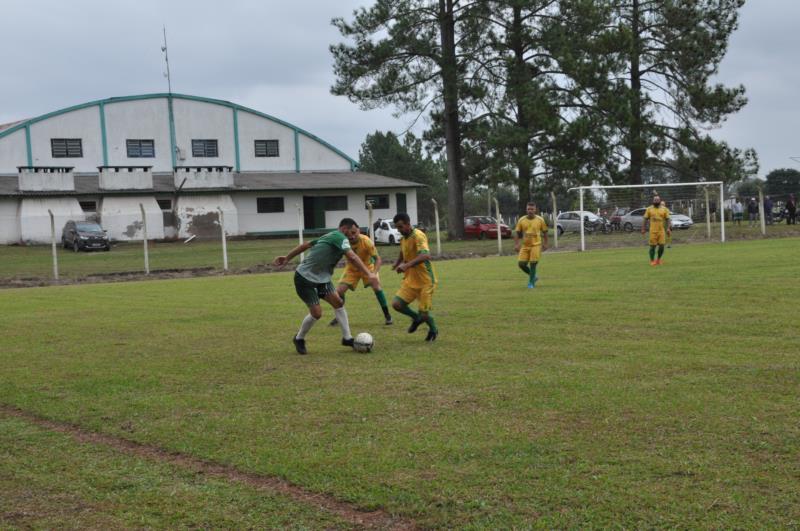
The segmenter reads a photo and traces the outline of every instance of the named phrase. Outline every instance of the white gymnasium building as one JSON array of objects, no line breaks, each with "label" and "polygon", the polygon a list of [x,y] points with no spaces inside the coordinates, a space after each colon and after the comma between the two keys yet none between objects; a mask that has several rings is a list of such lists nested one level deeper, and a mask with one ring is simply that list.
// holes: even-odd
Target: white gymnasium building
[{"label": "white gymnasium building", "polygon": [[367,224],[367,200],[374,204],[375,217],[390,217],[398,211],[406,211],[415,223],[417,218],[416,183],[358,171],[358,163],[322,139],[281,119],[229,102],[201,97],[164,93],[103,99],[63,109],[30,119],[0,126],[0,244],[50,242],[50,210],[54,214],[58,236],[66,220],[98,219],[113,240],[142,239],[141,204],[145,209],[149,238],[219,235],[218,212],[222,210],[228,235],[295,234],[300,223],[309,231],[334,228],[341,217],[352,217],[361,224]]}]

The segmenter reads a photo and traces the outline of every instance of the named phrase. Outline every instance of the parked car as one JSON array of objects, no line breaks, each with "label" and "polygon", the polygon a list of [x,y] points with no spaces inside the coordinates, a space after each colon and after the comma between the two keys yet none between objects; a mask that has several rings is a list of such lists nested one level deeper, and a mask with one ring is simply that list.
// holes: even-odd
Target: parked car
[{"label": "parked car", "polygon": [[593,232],[598,229],[604,224],[604,219],[591,212],[587,211],[583,211],[581,217],[581,212],[577,211],[566,211],[559,214],[556,220],[556,229],[560,235],[566,232],[580,232],[580,224],[582,218],[584,225],[584,231]]},{"label": "parked car", "polygon": [[621,218],[628,213],[632,209],[624,207],[619,207],[621,208],[616,208],[614,212],[610,215],[610,223],[614,230],[622,230],[622,225]]},{"label": "parked car", "polygon": [[110,251],[110,242],[106,231],[98,224],[94,222],[84,221],[76,221],[70,220],[65,225],[62,232],[62,246],[66,249],[71,248],[76,252],[83,250],[97,250]]},{"label": "parked car", "polygon": [[400,240],[402,236],[391,220],[384,220],[378,219],[373,225],[375,243],[399,244]]},{"label": "parked car", "polygon": [[693,220],[688,216],[681,214],[672,213],[670,216],[670,225],[672,229],[689,229],[693,224]]},{"label": "parked car", "polygon": [[620,221],[622,227],[625,231],[630,232],[637,230],[641,230],[645,219],[643,218],[646,208],[640,208],[638,209],[632,210],[621,216]]},{"label": "parked car", "polygon": [[[469,216],[464,218],[464,231],[466,237],[475,237],[480,239],[491,238],[497,238],[497,222],[495,218],[486,216]],[[507,238],[511,237],[512,232],[509,226],[500,223],[500,233],[502,238]]]}]

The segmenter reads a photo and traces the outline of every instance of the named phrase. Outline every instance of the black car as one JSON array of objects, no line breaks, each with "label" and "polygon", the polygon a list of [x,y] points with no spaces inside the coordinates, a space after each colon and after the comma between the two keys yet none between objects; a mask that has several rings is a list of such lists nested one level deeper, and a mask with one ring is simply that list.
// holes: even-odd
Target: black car
[{"label": "black car", "polygon": [[94,222],[82,221],[74,221],[70,220],[65,224],[62,234],[62,245],[65,249],[71,248],[76,252],[83,250],[97,250],[110,251],[110,242],[106,232],[102,229],[100,225]]}]

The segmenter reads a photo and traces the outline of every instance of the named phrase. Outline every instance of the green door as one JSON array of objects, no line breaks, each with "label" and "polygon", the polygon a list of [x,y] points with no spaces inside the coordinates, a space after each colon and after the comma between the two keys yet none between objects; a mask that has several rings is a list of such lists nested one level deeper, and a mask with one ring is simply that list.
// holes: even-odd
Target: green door
[{"label": "green door", "polygon": [[396,193],[397,213],[407,213],[406,193]]},{"label": "green door", "polygon": [[304,206],[304,228],[308,230],[325,228],[325,203],[323,197],[318,197],[304,196],[303,200]]}]

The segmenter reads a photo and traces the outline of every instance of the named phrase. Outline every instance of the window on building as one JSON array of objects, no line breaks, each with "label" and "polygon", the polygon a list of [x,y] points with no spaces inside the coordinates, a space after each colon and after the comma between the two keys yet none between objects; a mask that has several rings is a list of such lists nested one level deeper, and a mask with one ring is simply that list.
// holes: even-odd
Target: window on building
[{"label": "window on building", "polygon": [[170,199],[157,199],[157,203],[160,209],[163,210],[171,210],[172,208],[172,200]]},{"label": "window on building", "polygon": [[95,201],[79,201],[79,204],[81,208],[84,212],[96,212],[97,210],[97,202]]},{"label": "window on building", "polygon": [[284,212],[284,197],[261,197],[257,199],[257,213],[279,213]]},{"label": "window on building", "polygon": [[324,199],[325,211],[344,211],[348,209],[348,200],[347,196],[325,196]]},{"label": "window on building", "polygon": [[56,139],[51,139],[52,158],[83,158],[82,149],[82,139],[66,139],[64,138]]},{"label": "window on building", "polygon": [[255,157],[279,157],[279,140],[255,140]]},{"label": "window on building", "polygon": [[389,194],[378,194],[376,195],[365,195],[365,208],[367,208],[366,203],[371,202],[373,206],[373,209],[390,209],[389,200]]},{"label": "window on building", "polygon": [[154,140],[150,139],[126,139],[127,156],[130,158],[154,158],[155,156]]},{"label": "window on building", "polygon": [[192,139],[192,156],[196,158],[211,158],[218,157],[218,141],[215,139]]}]

